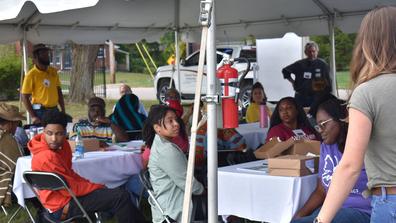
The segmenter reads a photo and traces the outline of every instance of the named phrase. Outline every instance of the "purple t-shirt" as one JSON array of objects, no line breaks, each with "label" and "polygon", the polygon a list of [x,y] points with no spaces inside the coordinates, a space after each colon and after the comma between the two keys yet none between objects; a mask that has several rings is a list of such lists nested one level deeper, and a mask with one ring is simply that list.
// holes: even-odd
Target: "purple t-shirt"
[{"label": "purple t-shirt", "polygon": [[[320,179],[323,186],[327,192],[329,188],[334,171],[340,160],[341,160],[342,154],[338,149],[338,145],[336,144],[329,145],[327,144],[321,143],[320,148],[320,156],[318,176]],[[343,204],[342,208],[354,208],[367,213],[371,214],[371,207],[370,203],[371,201],[369,198],[367,199],[362,196],[363,191],[367,189],[367,177],[366,172],[364,166],[356,183],[351,192]]]}]

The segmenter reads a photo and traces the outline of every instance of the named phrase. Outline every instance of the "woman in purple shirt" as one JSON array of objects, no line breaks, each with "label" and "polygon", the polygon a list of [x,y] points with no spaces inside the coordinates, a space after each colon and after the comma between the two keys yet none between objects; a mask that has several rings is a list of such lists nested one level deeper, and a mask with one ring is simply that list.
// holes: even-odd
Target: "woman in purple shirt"
[{"label": "woman in purple shirt", "polygon": [[[325,102],[320,105],[316,114],[316,120],[318,124],[315,128],[321,135],[322,139],[319,166],[318,180],[317,187],[303,207],[296,213],[293,223],[311,223],[316,218],[325,199],[328,189],[330,185],[332,176],[335,169],[341,159],[344,149],[347,133],[348,125],[345,121],[348,115],[345,105],[341,105],[342,101],[332,99]],[[362,196],[363,191],[367,189],[367,177],[364,166],[357,182],[351,191],[348,197],[343,204],[342,208],[338,211],[332,223],[369,223],[371,211],[370,200]]]}]

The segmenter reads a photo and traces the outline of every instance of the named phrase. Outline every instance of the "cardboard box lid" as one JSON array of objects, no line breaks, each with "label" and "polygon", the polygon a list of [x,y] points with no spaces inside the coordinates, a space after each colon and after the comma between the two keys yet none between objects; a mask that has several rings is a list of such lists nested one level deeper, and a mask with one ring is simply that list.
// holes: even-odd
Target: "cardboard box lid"
[{"label": "cardboard box lid", "polygon": [[317,155],[321,154],[320,153],[320,141],[314,140],[304,140],[296,142],[296,143],[289,148],[283,151],[278,149],[273,148],[275,145],[281,142],[278,138],[272,138],[262,146],[254,152],[257,159],[265,159],[275,157],[282,155],[296,154],[303,155],[310,153]]},{"label": "cardboard box lid", "polygon": [[320,155],[320,141],[314,140],[303,140],[303,141],[295,143],[293,146],[285,151],[284,154],[294,154],[305,155],[308,153],[312,153],[316,155]]},{"label": "cardboard box lid", "polygon": [[265,159],[270,158],[276,156],[280,154],[279,152],[272,149],[277,143],[282,142],[277,138],[271,138],[271,139],[254,152],[257,159]]}]

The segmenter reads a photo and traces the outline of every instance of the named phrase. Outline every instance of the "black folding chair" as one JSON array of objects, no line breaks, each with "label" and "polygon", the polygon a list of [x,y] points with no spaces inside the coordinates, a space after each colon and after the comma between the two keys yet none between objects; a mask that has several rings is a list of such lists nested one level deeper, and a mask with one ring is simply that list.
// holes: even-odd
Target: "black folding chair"
[{"label": "black folding chair", "polygon": [[[147,170],[141,170],[139,177],[142,184],[147,191],[149,195],[149,197],[148,199],[152,201],[157,209],[158,209],[165,218],[165,220],[167,223],[171,223],[171,221],[169,218],[169,216],[165,215],[164,211],[163,210],[158,202],[155,197],[154,193],[150,180],[149,171]],[[148,202],[152,205],[154,205],[150,203],[152,202]]]},{"label": "black folding chair", "polygon": [[61,190],[65,190],[69,193],[73,200],[79,208],[83,215],[76,215],[61,221],[54,218],[48,214],[44,216],[49,222],[54,223],[64,223],[71,222],[76,219],[85,218],[89,223],[93,223],[89,216],[67,184],[63,177],[57,174],[48,172],[30,171],[25,171],[23,174],[23,178],[27,184],[34,193],[44,208],[44,206],[40,199],[38,195],[38,190],[50,190],[54,191]]},{"label": "black folding chair", "polygon": [[127,135],[129,140],[141,140],[142,138],[142,130],[127,130],[125,131]]}]

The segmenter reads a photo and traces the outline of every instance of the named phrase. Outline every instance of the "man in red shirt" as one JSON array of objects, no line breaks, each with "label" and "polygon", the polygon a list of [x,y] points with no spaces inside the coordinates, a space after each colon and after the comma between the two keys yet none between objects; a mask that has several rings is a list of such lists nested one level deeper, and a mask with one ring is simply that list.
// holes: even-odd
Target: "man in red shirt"
[{"label": "man in red shirt", "polygon": [[[63,176],[72,191],[73,191],[84,208],[88,213],[109,211],[110,210],[114,211],[119,223],[127,223],[144,222],[144,218],[135,206],[130,201],[128,192],[121,189],[110,189],[100,184],[93,183],[74,172],[72,168],[72,153],[68,142],[66,139],[66,132],[67,118],[65,114],[55,110],[51,110],[46,112],[43,116],[42,123],[44,127],[44,132],[35,136],[29,143],[28,147],[32,154],[32,171],[43,171],[55,173]],[[77,205],[71,200],[71,196],[65,190],[55,191],[41,190],[38,195],[44,206],[51,214],[54,218],[61,219],[76,215],[81,213]]]}]

